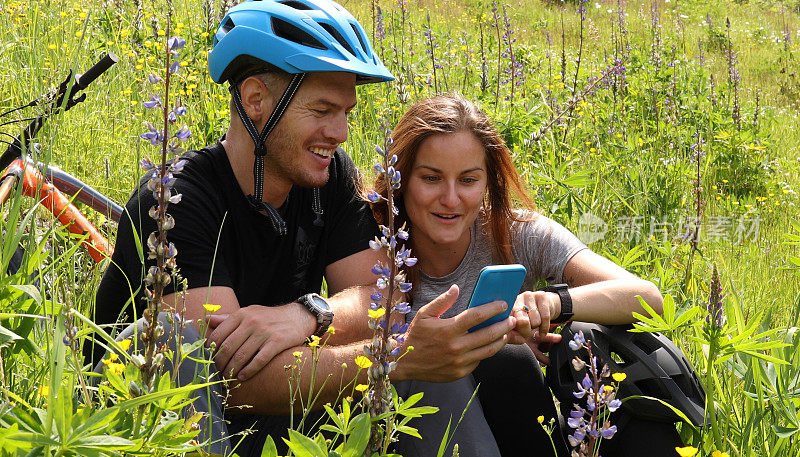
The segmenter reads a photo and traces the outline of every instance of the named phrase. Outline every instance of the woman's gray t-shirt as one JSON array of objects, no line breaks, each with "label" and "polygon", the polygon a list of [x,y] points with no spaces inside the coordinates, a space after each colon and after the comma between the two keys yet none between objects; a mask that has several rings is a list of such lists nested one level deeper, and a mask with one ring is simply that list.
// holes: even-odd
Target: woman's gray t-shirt
[{"label": "woman's gray t-shirt", "polygon": [[[537,213],[517,213],[522,220],[513,222],[511,227],[512,237],[512,251],[516,262],[525,266],[528,272],[521,291],[535,290],[540,279],[553,283],[563,282],[563,271],[568,261],[578,252],[589,248],[566,228],[552,219]],[[440,317],[447,318],[453,317],[466,309],[481,269],[494,264],[490,240],[483,227],[483,218],[479,216],[471,229],[471,240],[466,254],[456,269],[449,274],[441,277],[432,277],[420,272],[414,287],[412,310],[407,316],[408,323],[412,320],[418,309],[448,290],[452,284],[457,284],[461,292],[454,305]]]},{"label": "woman's gray t-shirt", "polygon": [[[472,375],[447,383],[435,383],[416,380],[402,381],[396,384],[397,391],[404,399],[417,392],[424,392],[424,396],[419,405],[433,405],[439,408],[438,413],[414,419],[408,425],[419,428],[423,439],[401,436],[396,448],[403,455],[410,457],[425,457],[436,454],[442,436],[449,420],[463,414],[463,419],[452,438],[452,443],[458,443],[461,457],[500,457],[500,452],[484,417],[480,403],[475,401],[465,410],[470,398],[476,387]],[[525,220],[512,222],[512,251],[516,262],[524,265],[528,272],[522,290],[535,290],[538,282],[543,279],[551,283],[563,282],[564,265],[578,252],[588,248],[566,228],[549,218],[535,213],[519,213]],[[409,323],[419,309],[449,289],[453,283],[460,287],[460,294],[455,304],[443,314],[442,318],[450,318],[465,310],[482,267],[494,264],[490,241],[483,229],[483,218],[479,216],[471,229],[471,238],[467,253],[454,271],[444,277],[431,277],[421,272],[414,285],[412,309],[406,318]]]}]

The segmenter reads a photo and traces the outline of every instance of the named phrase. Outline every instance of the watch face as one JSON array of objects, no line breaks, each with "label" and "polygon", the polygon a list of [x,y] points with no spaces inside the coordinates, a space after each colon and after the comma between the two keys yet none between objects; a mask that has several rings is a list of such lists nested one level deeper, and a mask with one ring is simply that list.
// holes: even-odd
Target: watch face
[{"label": "watch face", "polygon": [[325,311],[329,311],[330,310],[330,306],[329,305],[325,299],[318,295],[315,294],[311,296],[311,298],[315,307],[319,308]]}]

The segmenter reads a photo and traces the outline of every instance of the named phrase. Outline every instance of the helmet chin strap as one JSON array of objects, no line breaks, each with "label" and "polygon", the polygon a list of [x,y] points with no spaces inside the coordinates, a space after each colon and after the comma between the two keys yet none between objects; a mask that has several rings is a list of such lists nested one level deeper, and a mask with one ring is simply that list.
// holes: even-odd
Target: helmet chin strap
[{"label": "helmet chin strap", "polygon": [[[232,84],[230,89],[233,96],[234,105],[242,122],[252,139],[254,143],[254,194],[247,196],[248,200],[253,208],[258,211],[265,210],[273,229],[279,235],[285,235],[287,231],[286,224],[277,210],[269,203],[262,201],[264,169],[264,157],[266,153],[266,139],[280,120],[304,79],[305,73],[298,73],[293,75],[292,79],[274,109],[262,131],[259,133],[252,120],[247,114],[243,106],[241,95],[238,85]],[[314,224],[321,223],[322,212],[320,200],[319,189],[315,187],[312,208],[317,216]]]}]

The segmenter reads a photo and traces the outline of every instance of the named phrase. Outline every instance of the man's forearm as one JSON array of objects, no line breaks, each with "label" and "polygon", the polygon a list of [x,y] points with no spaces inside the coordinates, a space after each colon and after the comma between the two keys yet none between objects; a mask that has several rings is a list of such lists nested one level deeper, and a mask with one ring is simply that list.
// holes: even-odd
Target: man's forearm
[{"label": "man's forearm", "polygon": [[[354,359],[362,353],[364,341],[343,346],[326,346],[318,350],[319,359],[315,370],[312,365],[312,348],[305,346],[287,349],[271,360],[269,364],[245,382],[234,382],[229,387],[228,411],[252,414],[288,415],[290,410],[289,376],[291,371],[285,367],[297,366],[295,377],[292,381],[294,390],[299,383],[302,400],[296,397],[293,405],[295,412],[301,412],[304,405],[308,406],[312,379],[312,372],[316,374],[313,380],[313,395],[317,397],[311,409],[318,409],[328,402],[336,402],[339,398],[350,394],[350,388],[344,393],[340,393],[342,388],[359,376],[359,382],[366,383],[366,370],[359,371]],[[295,356],[296,351],[302,353],[299,358]]]},{"label": "man's forearm", "polygon": [[348,288],[330,298],[329,302],[334,312],[333,326],[336,334],[332,334],[328,344],[341,345],[349,344],[371,338],[372,331],[367,324],[368,319],[367,312],[369,308],[370,298],[373,288],[372,284]]}]

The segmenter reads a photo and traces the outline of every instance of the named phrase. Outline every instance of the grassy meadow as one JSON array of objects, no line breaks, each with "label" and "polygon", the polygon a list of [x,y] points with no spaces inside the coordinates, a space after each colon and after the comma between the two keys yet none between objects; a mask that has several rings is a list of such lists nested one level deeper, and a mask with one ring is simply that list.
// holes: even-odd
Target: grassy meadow
[{"label": "grassy meadow", "polygon": [[[658,285],[675,305],[675,314],[644,322],[649,328],[663,331],[685,351],[703,380],[714,407],[707,408],[712,425],[699,430],[681,424],[681,435],[704,456],[800,456],[800,361],[798,357],[800,241],[800,167],[798,117],[800,110],[800,3],[761,1],[554,2],[465,0],[341,0],[366,28],[375,48],[398,79],[391,84],[360,86],[345,149],[367,173],[384,132],[415,101],[438,92],[458,92],[478,102],[501,130],[539,210],[576,232],[591,248]],[[17,196],[2,208],[2,261],[16,248],[16,233],[31,252],[18,275],[0,274],[0,325],[22,339],[0,333],[0,455],[119,455],[140,452],[171,456],[191,450],[191,427],[174,418],[158,432],[158,417],[171,417],[178,404],[160,390],[145,396],[134,394],[126,381],[135,371],[129,363],[98,393],[102,401],[88,402],[84,361],[60,340],[93,338],[92,324],[64,311],[72,309],[91,317],[95,290],[102,271],[33,200]],[[123,204],[140,178],[139,160],[156,150],[139,138],[145,121],[156,123],[156,116],[141,105],[151,97],[147,74],[158,70],[166,35],[168,6],[160,0],[62,2],[0,1],[0,112],[24,104],[57,86],[70,71],[82,72],[107,51],[114,51],[120,61],[86,91],[87,101],[54,118],[40,134],[40,160],[57,165]],[[226,2],[218,0],[175,2],[169,34],[185,38],[181,68],[170,90],[189,109],[184,121],[193,133],[187,145],[198,148],[215,141],[227,129],[228,88],[213,84],[207,73],[207,53]],[[721,278],[727,327],[714,335],[704,328],[712,266],[716,264]],[[117,227],[104,216],[86,210],[90,219],[113,241]],[[34,116],[38,107],[4,117],[0,123]],[[0,131],[16,136],[22,123],[2,124]],[[168,427],[173,437],[186,437],[173,443],[162,436]],[[28,274],[38,268],[42,274],[33,282]]]}]

